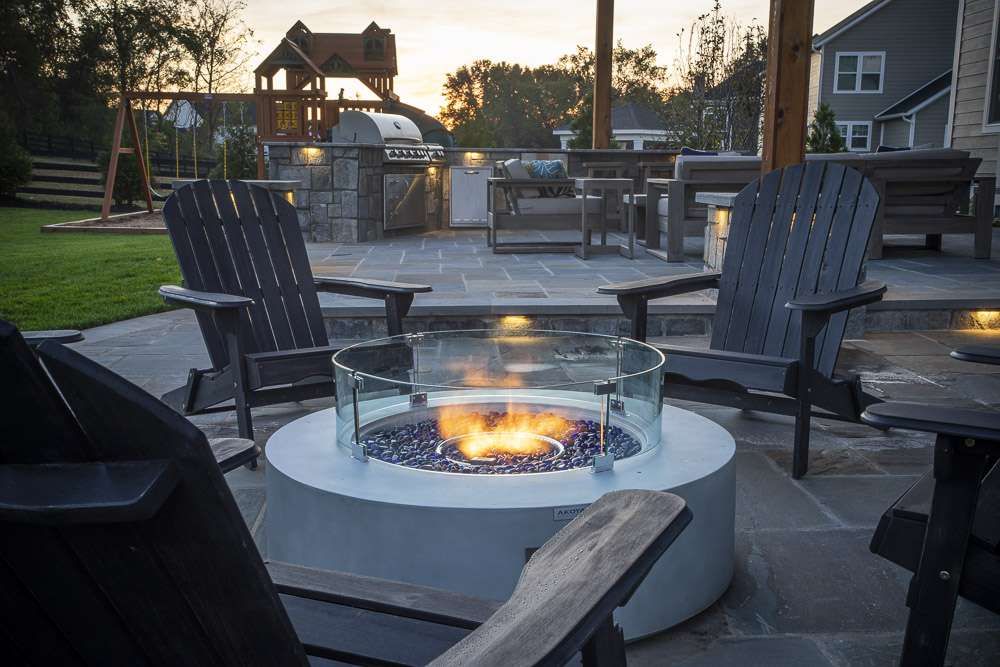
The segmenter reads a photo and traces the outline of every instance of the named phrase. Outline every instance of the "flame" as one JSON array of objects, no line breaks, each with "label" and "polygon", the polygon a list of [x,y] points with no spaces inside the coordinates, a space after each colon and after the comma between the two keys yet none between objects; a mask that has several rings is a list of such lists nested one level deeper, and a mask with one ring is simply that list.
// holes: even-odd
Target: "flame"
[{"label": "flame", "polygon": [[546,454],[550,449],[536,436],[544,436],[559,440],[571,426],[566,419],[551,412],[536,413],[515,411],[512,407],[492,424],[484,414],[465,410],[460,406],[446,406],[439,414],[439,430],[443,440],[463,436],[455,445],[468,460],[496,457],[501,454],[526,456]]}]

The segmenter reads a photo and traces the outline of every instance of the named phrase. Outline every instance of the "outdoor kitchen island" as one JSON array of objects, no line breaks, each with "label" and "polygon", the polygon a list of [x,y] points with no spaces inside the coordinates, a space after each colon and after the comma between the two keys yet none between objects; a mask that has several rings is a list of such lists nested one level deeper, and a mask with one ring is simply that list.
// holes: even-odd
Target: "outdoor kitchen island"
[{"label": "outdoor kitchen island", "polygon": [[713,603],[728,587],[734,567],[734,440],[723,428],[698,415],[662,404],[662,354],[650,346],[623,338],[562,332],[501,330],[412,334],[366,342],[336,354],[337,407],[309,415],[278,430],[267,443],[267,552],[273,560],[395,579],[501,600],[511,594],[526,559],[562,526],[603,494],[618,489],[667,490],[684,497],[695,518],[617,617],[629,640],[656,633],[691,617]]}]

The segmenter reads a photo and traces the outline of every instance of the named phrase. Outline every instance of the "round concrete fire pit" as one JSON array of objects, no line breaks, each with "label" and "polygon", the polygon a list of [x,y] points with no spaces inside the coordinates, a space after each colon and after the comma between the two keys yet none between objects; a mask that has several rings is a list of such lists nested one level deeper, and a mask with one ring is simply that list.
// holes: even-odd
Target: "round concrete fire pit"
[{"label": "round concrete fire pit", "polygon": [[528,556],[601,494],[620,489],[654,489],[674,492],[686,499],[695,518],[617,616],[629,639],[661,631],[703,610],[726,590],[732,575],[734,555],[734,440],[723,428],[693,413],[662,405],[658,388],[663,356],[643,344],[620,338],[537,332],[504,333],[450,332],[375,341],[337,355],[338,407],[309,415],[280,429],[267,443],[267,557],[276,560],[422,584],[500,600],[508,597]]}]

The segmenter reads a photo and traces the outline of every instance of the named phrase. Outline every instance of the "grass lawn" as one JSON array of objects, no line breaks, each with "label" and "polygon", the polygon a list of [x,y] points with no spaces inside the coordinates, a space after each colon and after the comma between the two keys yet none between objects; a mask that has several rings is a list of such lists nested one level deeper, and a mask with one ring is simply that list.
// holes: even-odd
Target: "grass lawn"
[{"label": "grass lawn", "polygon": [[92,217],[90,212],[7,207],[0,207],[0,317],[11,321],[24,330],[71,328],[81,329],[169,309],[156,294],[157,287],[166,283],[179,284],[179,272],[168,236],[141,235],[40,233],[41,225]]}]

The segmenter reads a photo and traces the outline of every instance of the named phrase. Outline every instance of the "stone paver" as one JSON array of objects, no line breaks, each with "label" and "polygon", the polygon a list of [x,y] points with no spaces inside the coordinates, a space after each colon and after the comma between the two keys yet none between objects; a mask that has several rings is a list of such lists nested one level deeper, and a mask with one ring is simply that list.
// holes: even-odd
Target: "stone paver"
[{"label": "stone paver", "polygon": [[[485,244],[485,231],[450,229],[377,241],[369,244],[312,243],[307,247],[315,274],[356,276],[431,284],[435,292],[420,297],[417,307],[454,306],[469,304],[513,305],[527,301],[536,309],[540,298],[556,303],[575,302],[581,305],[614,304],[614,298],[597,295],[594,290],[601,284],[702,271],[700,239],[686,238],[686,262],[669,264],[640,251],[634,261],[618,256],[596,256],[584,261],[570,254],[516,254],[494,255]],[[945,236],[942,253],[912,245],[912,238],[889,237],[884,259],[868,262],[867,277],[886,282],[890,287],[886,300],[913,303],[930,300],[978,300],[990,295],[1000,306],[1000,230],[995,231],[995,260],[970,260],[971,246],[967,236]],[[549,240],[573,237],[560,232],[524,232],[518,240]],[[701,293],[671,298],[670,304],[704,305],[705,299]],[[324,295],[324,306],[357,305],[357,299]],[[611,242],[622,243],[624,236],[611,233]]]},{"label": "stone paver", "polygon": [[[904,602],[908,576],[899,568],[867,551],[874,523],[897,495],[930,467],[932,442],[928,436],[910,432],[881,432],[864,426],[828,421],[813,422],[813,466],[806,480],[792,480],[788,473],[792,435],[790,419],[717,407],[677,402],[725,426],[737,439],[737,568],[732,585],[720,601],[698,616],[667,632],[629,645],[630,664],[645,666],[675,664],[689,666],[886,666],[896,664],[907,611]],[[860,372],[868,389],[882,398],[927,400],[996,410],[1000,404],[1000,373],[970,369],[946,356],[952,345],[973,342],[1000,345],[1000,332],[942,332],[871,334],[864,340],[846,342],[840,365]],[[207,361],[193,316],[182,310],[87,330],[86,340],[73,346],[157,395],[180,384],[190,367],[203,367]],[[963,603],[956,618],[948,664],[977,666],[996,665],[1000,649],[1000,617]],[[226,476],[245,519],[262,549],[266,512],[262,467],[255,472],[242,468]],[[258,442],[264,446],[270,433],[286,422],[333,403],[327,399],[254,410]],[[211,436],[236,434],[233,415],[221,413],[192,420]],[[669,341],[692,346],[707,345],[705,337],[691,336]]]}]

